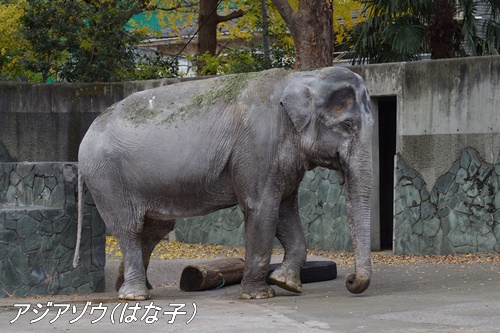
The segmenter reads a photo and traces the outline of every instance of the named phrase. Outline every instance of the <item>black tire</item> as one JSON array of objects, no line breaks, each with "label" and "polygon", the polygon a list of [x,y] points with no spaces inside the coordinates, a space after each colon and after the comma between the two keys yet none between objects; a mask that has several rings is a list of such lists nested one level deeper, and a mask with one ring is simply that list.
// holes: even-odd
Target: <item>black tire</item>
[{"label": "black tire", "polygon": [[[307,261],[304,265],[301,271],[300,276],[302,283],[308,283],[324,281],[335,279],[337,276],[337,264],[333,261]],[[266,278],[267,284],[273,284],[269,279],[270,274],[281,264],[270,264],[268,273]]]}]

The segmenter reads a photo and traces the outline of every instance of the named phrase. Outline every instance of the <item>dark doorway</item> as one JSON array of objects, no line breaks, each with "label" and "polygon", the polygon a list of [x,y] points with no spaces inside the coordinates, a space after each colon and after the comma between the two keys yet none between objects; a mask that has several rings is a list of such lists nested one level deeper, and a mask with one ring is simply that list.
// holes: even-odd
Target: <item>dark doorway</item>
[{"label": "dark doorway", "polygon": [[381,250],[385,250],[392,249],[393,235],[393,218],[394,196],[394,156],[396,152],[397,107],[397,96],[385,96],[378,98],[379,142],[379,151],[380,201],[380,242]]}]

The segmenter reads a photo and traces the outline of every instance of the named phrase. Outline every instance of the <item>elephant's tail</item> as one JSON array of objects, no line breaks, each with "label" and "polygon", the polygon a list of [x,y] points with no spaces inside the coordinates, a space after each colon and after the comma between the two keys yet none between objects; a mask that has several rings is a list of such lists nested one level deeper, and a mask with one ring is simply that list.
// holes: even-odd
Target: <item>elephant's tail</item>
[{"label": "elephant's tail", "polygon": [[83,211],[84,207],[83,198],[83,181],[81,173],[80,168],[78,168],[78,201],[77,206],[78,204],[77,212],[78,210],[77,219],[78,223],[77,238],[76,242],[74,258],[73,263],[73,267],[75,268],[79,265],[80,253],[79,254],[80,248],[81,238],[83,219]]}]

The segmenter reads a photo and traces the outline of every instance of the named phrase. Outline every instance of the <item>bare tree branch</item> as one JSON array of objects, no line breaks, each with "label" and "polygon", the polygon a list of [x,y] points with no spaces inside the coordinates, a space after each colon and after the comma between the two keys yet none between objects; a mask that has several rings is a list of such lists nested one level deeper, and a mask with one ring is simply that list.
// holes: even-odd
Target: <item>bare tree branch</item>
[{"label": "bare tree branch", "polygon": [[287,21],[292,21],[294,16],[295,11],[293,9],[288,1],[289,0],[272,0],[273,3],[278,10],[280,14],[286,22]]},{"label": "bare tree branch", "polygon": [[152,10],[171,11],[182,10],[188,8],[197,7],[198,5],[198,3],[193,3],[191,4],[180,4],[176,6],[168,8],[162,7],[157,5],[148,7],[148,10]]},{"label": "bare tree branch", "polygon": [[247,12],[245,11],[240,9],[229,14],[220,16],[221,15],[217,15],[217,22],[219,23],[224,22],[237,18],[241,17]]}]

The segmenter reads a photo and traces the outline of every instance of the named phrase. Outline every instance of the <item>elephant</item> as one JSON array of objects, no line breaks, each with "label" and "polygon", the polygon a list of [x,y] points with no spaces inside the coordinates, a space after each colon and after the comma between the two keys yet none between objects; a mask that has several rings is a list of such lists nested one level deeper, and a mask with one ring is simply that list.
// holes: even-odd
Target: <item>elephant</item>
[{"label": "elephant", "polygon": [[355,272],[346,278],[346,288],[353,293],[361,293],[368,288],[371,278],[370,235],[370,212],[372,177],[371,139],[373,123],[369,94],[362,77],[346,68],[335,66],[308,71],[270,70],[257,73],[238,74],[183,82],[135,93],[108,108],[96,118],[85,135],[79,148],[79,188],[86,184],[109,231],[116,237],[123,255],[123,261],[116,288],[120,299],[139,300],[149,299],[151,286],[146,275],[150,256],[157,243],[174,228],[176,219],[203,215],[239,204],[244,216],[245,267],[239,291],[241,300],[275,297],[275,290],[265,282],[275,237],[281,242],[285,253],[283,261],[269,278],[276,286],[298,293],[302,291],[300,273],[307,256],[306,241],[298,210],[298,187],[306,171],[319,167],[337,170],[345,183],[347,215],[351,233],[355,260]]}]

